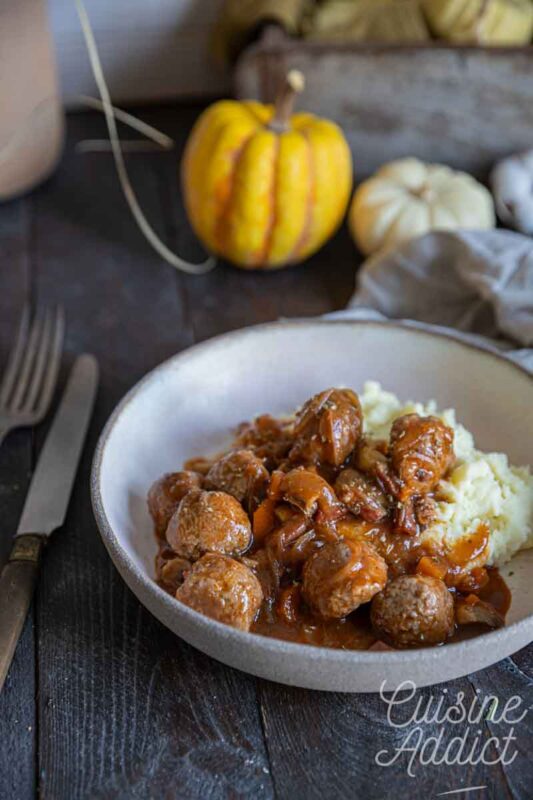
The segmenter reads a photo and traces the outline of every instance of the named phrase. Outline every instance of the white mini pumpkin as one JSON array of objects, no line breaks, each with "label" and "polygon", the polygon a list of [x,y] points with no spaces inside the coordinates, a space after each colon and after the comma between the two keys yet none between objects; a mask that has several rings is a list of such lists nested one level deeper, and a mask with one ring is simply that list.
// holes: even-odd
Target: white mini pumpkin
[{"label": "white mini pumpkin", "polygon": [[523,233],[533,235],[533,150],[525,153],[505,158],[496,165],[491,174],[490,181],[495,202],[497,214],[503,223]]},{"label": "white mini pumpkin", "polygon": [[391,247],[434,230],[479,229],[491,229],[495,223],[494,205],[490,192],[482,185],[469,175],[438,164],[427,164],[415,158],[405,158],[385,164],[374,175],[359,186],[354,195],[349,214],[349,225],[353,236],[360,250],[367,255],[382,249]]}]

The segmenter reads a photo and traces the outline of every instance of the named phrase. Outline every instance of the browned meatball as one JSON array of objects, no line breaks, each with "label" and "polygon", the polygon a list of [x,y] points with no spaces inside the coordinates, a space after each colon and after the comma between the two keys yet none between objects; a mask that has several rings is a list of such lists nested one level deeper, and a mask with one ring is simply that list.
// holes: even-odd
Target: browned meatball
[{"label": "browned meatball", "polygon": [[314,396],[303,406],[298,414],[294,428],[295,442],[289,454],[292,461],[302,461],[306,463],[325,462],[335,466],[341,465],[355,447],[361,433],[362,425],[362,412],[357,394],[349,389],[329,389]]},{"label": "browned meatball", "polygon": [[352,612],[362,604],[370,601],[374,595],[385,586],[387,579],[387,567],[385,562],[372,546],[363,541],[352,541],[346,540],[327,544],[319,550],[305,563],[303,571],[303,595],[309,606],[324,618],[341,618]]},{"label": "browned meatball", "polygon": [[189,492],[183,499],[168,524],[166,535],[168,543],[173,550],[182,557],[195,560],[208,551],[230,555],[242,554],[248,547],[251,541],[251,526],[248,516],[235,498],[223,492],[200,491]]},{"label": "browned meatball", "polygon": [[439,419],[431,416],[423,418],[416,414],[409,414],[396,419],[392,426],[390,440],[390,451],[392,467],[400,479],[398,497],[402,502],[413,496],[429,492],[438,482],[452,463],[454,457],[453,446],[454,435],[452,429]]},{"label": "browned meatball", "polygon": [[260,607],[263,597],[261,586],[257,578],[247,566],[233,559],[223,555],[211,553],[205,555],[195,563],[182,584],[176,591],[176,598],[190,607],[211,618],[241,630],[249,630]]},{"label": "browned meatball", "polygon": [[284,501],[299,508],[307,516],[313,516],[318,509],[322,511],[327,515],[341,507],[332,488],[322,477],[315,472],[301,468],[297,468],[285,474],[280,485],[280,490]]},{"label": "browned meatball", "polygon": [[201,487],[201,476],[196,472],[186,470],[164,475],[151,486],[148,495],[148,504],[149,512],[155,524],[156,530],[159,536],[163,537],[170,519],[177,508],[182,498],[190,491]]},{"label": "browned meatball", "polygon": [[227,454],[213,464],[206,476],[205,482],[206,488],[223,491],[233,496],[241,502],[252,499],[258,499],[262,494],[269,479],[269,474],[262,462],[254,453],[245,449],[239,449]]},{"label": "browned meatball", "polygon": [[388,506],[385,494],[373,480],[353,469],[345,469],[339,475],[335,484],[335,491],[339,500],[346,505],[353,514],[369,522],[378,522],[388,516]]},{"label": "browned meatball", "polygon": [[384,590],[374,597],[371,607],[371,620],[376,634],[386,643],[397,648],[405,648],[444,643],[454,631],[454,605],[452,597],[443,581],[437,578],[419,574],[400,576],[387,584]]}]

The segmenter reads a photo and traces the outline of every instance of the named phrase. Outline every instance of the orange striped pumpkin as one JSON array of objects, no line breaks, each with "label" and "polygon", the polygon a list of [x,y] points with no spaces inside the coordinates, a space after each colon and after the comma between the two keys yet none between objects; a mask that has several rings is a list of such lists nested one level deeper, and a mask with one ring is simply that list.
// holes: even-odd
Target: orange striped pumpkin
[{"label": "orange striped pumpkin", "polygon": [[188,140],[182,166],[182,182],[187,213],[194,230],[208,250],[246,269],[275,269],[303,260],[322,246],[338,227],[345,213],[352,186],[352,166],[349,148],[340,128],[332,122],[306,113],[291,114],[295,94],[303,88],[303,76],[298,71],[290,71],[274,107],[250,101],[223,100],[212,105],[200,116]]}]

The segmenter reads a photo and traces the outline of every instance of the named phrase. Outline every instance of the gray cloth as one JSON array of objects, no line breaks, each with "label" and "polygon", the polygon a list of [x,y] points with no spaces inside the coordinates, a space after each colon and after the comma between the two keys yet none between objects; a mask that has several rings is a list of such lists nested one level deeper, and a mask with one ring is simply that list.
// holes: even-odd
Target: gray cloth
[{"label": "gray cloth", "polygon": [[393,251],[374,256],[365,262],[358,277],[358,287],[346,310],[327,316],[337,318],[378,319],[394,319],[411,326],[441,330],[465,340],[499,351],[533,372],[533,239],[507,231],[495,230],[486,232],[435,232],[410,242]]}]

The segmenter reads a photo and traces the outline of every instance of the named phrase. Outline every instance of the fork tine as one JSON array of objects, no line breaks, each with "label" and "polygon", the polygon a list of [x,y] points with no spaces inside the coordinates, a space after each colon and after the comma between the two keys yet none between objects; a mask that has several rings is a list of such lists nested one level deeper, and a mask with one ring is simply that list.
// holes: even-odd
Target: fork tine
[{"label": "fork tine", "polygon": [[19,410],[22,404],[29,382],[33,366],[39,345],[42,339],[42,332],[45,315],[44,309],[38,309],[32,322],[21,365],[14,389],[13,396],[9,406],[10,410]]},{"label": "fork tine", "polygon": [[65,327],[65,317],[63,307],[59,305],[55,310],[53,330],[51,340],[51,344],[46,366],[46,372],[42,389],[35,411],[38,420],[40,420],[46,413],[50,404],[56,384],[57,380],[63,347]]},{"label": "fork tine", "polygon": [[49,356],[50,347],[53,331],[53,316],[51,310],[47,309],[44,315],[44,319],[40,341],[38,345],[38,350],[35,359],[32,373],[27,394],[22,409],[23,412],[32,412],[38,394],[41,387],[47,360]]},{"label": "fork tine", "polygon": [[11,395],[20,366],[26,343],[28,334],[30,315],[30,307],[28,303],[24,307],[21,316],[16,341],[10,353],[0,391],[0,406],[6,406]]}]

